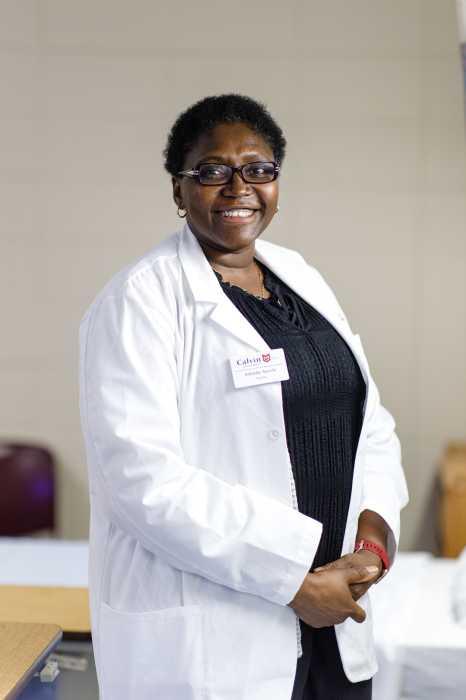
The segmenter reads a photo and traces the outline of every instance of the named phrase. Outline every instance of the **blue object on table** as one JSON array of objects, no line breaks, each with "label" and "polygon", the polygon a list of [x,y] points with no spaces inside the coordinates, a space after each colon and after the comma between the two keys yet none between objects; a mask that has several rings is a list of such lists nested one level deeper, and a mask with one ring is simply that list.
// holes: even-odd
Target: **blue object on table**
[{"label": "blue object on table", "polygon": [[62,669],[56,679],[50,683],[42,683],[38,675],[33,677],[27,687],[22,691],[16,700],[99,700],[98,687],[91,641],[65,641],[59,643],[53,653],[66,654],[86,658],[88,663],[86,671]]}]

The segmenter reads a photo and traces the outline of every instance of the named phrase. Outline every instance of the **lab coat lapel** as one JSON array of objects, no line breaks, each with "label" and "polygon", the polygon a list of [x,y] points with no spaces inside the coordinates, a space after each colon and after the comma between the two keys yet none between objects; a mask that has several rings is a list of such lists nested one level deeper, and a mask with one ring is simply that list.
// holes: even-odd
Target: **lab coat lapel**
[{"label": "lab coat lapel", "polygon": [[199,307],[203,307],[205,317],[222,327],[228,334],[232,334],[256,351],[260,352],[269,348],[266,342],[224,293],[211,266],[197,240],[187,224],[186,224],[181,232],[179,246],[179,254],[182,265],[195,300]]},{"label": "lab coat lapel", "polygon": [[259,239],[256,243],[256,250],[255,257],[262,262],[284,282],[322,315],[337,331],[346,342],[352,351],[358,363],[367,387],[369,389],[369,377],[367,363],[359,344],[358,336],[354,336],[348,324],[335,303],[330,300],[328,292],[317,275],[313,274],[312,268],[300,263],[296,259],[283,261],[283,252],[268,246],[267,242]]},{"label": "lab coat lapel", "polygon": [[[266,342],[224,293],[199,243],[186,223],[180,235],[179,254],[183,267],[194,297],[197,303],[204,306],[206,316],[219,325],[227,332],[234,335],[258,352],[269,348]],[[310,304],[330,322],[350,346],[358,360],[364,376],[367,382],[366,368],[363,363],[353,335],[343,318],[325,295],[322,284],[317,277],[312,274],[312,268],[305,266],[291,252],[290,257],[284,256],[282,250],[276,249],[267,242],[257,239],[255,257],[269,268],[292,289]]]},{"label": "lab coat lapel", "polygon": [[322,284],[317,277],[313,275],[312,268],[292,259],[284,260],[282,252],[268,246],[268,242],[258,239],[256,243],[256,250],[255,257],[263,263],[294,291],[327,319],[347,341],[350,335],[344,323],[344,319],[328,301],[328,297],[324,293]]}]

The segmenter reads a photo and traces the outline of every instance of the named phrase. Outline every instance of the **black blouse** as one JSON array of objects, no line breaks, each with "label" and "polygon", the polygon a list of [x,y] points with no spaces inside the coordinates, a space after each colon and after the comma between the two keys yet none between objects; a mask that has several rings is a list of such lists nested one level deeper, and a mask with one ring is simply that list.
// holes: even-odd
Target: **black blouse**
[{"label": "black blouse", "polygon": [[273,295],[268,299],[261,299],[224,280],[218,272],[214,271],[225,293],[273,350],[280,347],[284,349],[290,379],[281,383],[287,443],[294,476],[299,511],[323,523],[322,536],[312,569],[340,557],[351,493],[355,455],[361,428],[366,386],[358,365],[348,345],[327,320],[260,262],[256,260],[264,274],[264,285]]}]

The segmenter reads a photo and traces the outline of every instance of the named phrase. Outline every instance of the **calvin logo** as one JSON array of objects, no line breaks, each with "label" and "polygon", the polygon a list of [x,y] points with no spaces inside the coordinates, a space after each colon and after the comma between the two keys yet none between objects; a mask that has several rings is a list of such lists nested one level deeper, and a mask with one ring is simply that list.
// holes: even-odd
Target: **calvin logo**
[{"label": "calvin logo", "polygon": [[271,358],[270,353],[266,353],[268,354],[262,354],[262,358],[264,362],[269,362]]}]

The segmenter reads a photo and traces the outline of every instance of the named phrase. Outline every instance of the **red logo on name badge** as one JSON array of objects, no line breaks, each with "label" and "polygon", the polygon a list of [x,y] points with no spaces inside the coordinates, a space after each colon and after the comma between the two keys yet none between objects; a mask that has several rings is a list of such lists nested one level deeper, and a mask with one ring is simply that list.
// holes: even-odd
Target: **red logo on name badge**
[{"label": "red logo on name badge", "polygon": [[262,354],[262,358],[264,362],[269,362],[271,358],[270,355],[270,353],[266,354]]}]

